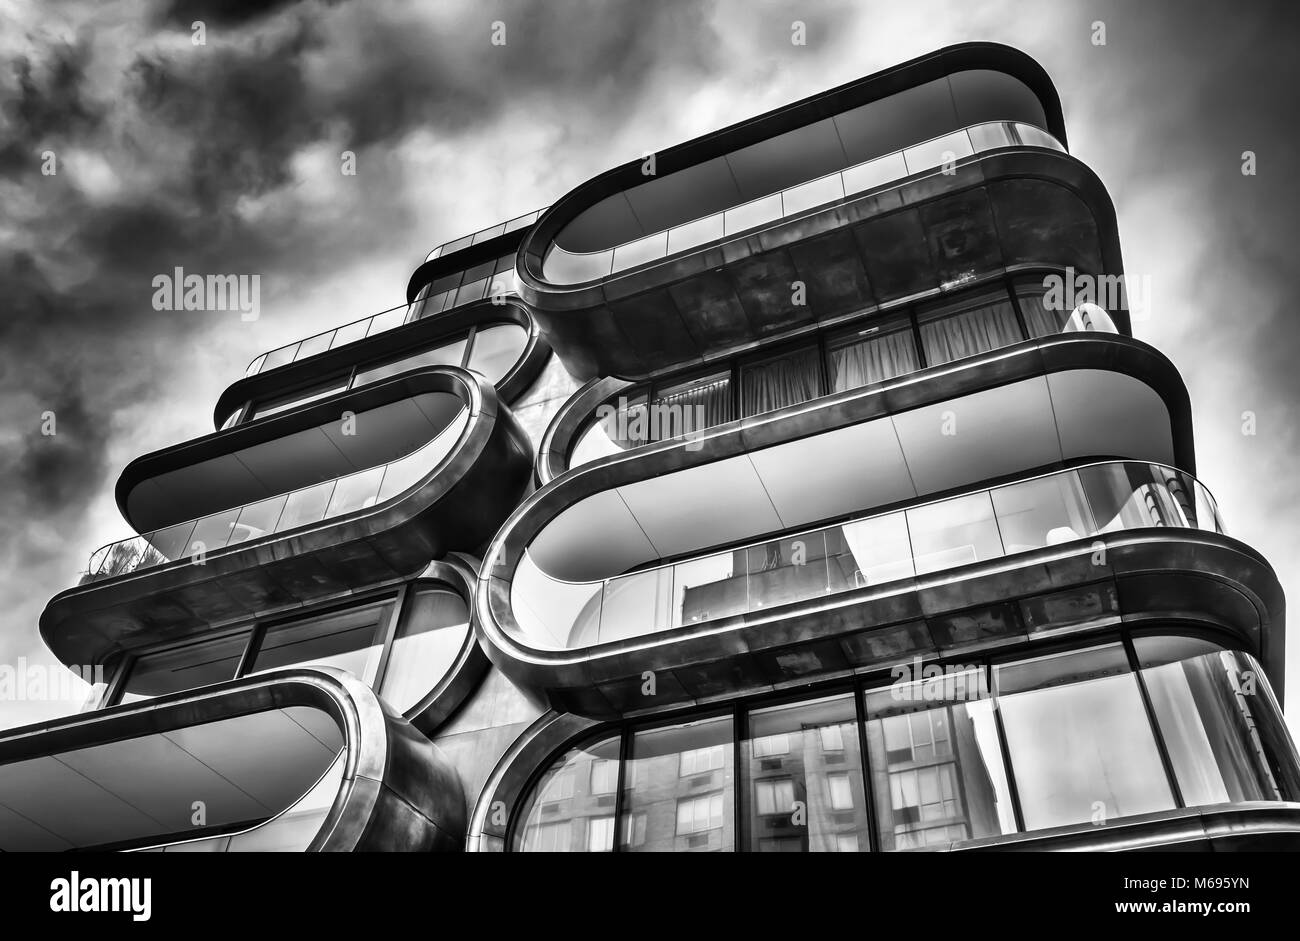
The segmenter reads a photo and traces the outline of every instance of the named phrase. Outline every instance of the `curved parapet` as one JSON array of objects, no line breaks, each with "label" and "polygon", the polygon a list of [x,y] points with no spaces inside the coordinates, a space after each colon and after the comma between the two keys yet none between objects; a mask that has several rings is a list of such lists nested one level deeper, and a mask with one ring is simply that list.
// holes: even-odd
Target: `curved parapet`
[{"label": "curved parapet", "polygon": [[[384,704],[362,682],[340,670],[317,668],[274,671],[222,684],[5,732],[0,738],[0,837],[3,850],[146,849],[157,851],[445,851],[458,849],[464,834],[463,799],[457,777],[436,747]],[[144,777],[130,772],[143,765],[150,769]]]},{"label": "curved parapet", "polygon": [[[412,370],[433,365],[462,366],[483,374],[495,387],[500,400],[510,405],[529,388],[544,366],[551,349],[526,309],[510,296],[474,302],[437,315],[415,319],[387,329],[360,332],[360,337],[342,342],[317,344],[321,349],[305,348],[302,340],[293,357],[280,364],[254,370],[224,390],[214,410],[215,428],[261,419],[348,389],[356,389]],[[326,339],[338,340],[337,331]]]},{"label": "curved parapet", "polygon": [[[102,662],[115,653],[153,643],[195,635],[214,625],[408,578],[451,550],[475,552],[491,535],[528,486],[532,450],[524,433],[485,378],[455,366],[424,369],[354,393],[410,404],[409,411],[421,415],[419,395],[454,398],[460,405],[458,423],[426,445],[391,463],[227,510],[199,520],[176,523],[96,554],[98,562],[82,585],[54,597],[42,615],[41,630],[46,644],[66,663]],[[282,439],[276,431],[316,430],[354,401],[343,399],[318,403],[269,422],[236,427],[134,462],[119,493],[133,493],[154,474],[185,470]],[[286,473],[311,472],[310,461],[285,466]],[[265,484],[265,479],[252,474],[250,484]],[[364,412],[358,412],[358,427],[364,429]]]}]

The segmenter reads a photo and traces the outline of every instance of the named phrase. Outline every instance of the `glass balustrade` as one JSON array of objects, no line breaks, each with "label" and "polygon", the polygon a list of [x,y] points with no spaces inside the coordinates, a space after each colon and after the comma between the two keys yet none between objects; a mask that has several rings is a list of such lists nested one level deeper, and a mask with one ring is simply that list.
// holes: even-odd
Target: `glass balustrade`
[{"label": "glass balustrade", "polygon": [[1150,527],[1180,527],[1222,533],[1223,526],[1212,494],[1189,474],[1166,466],[1142,462],[1112,462],[1096,464],[798,533],[593,582],[573,583],[548,578],[527,555],[516,576],[512,600],[526,643],[562,649],[581,648],[791,604],[1118,531]]},{"label": "glass balustrade", "polygon": [[966,128],[721,211],[599,252],[575,254],[552,243],[543,264],[544,277],[553,284],[574,284],[595,280],[693,248],[796,215],[983,152],[1011,146],[1034,146],[1065,152],[1065,148],[1049,134],[1033,126],[1017,122],[991,122]]},{"label": "glass balustrade", "polygon": [[490,226],[458,239],[438,245],[425,257],[428,262],[497,237],[532,225],[548,207],[544,207],[538,210],[521,215],[505,222]]},{"label": "glass balustrade", "polygon": [[256,375],[357,341],[397,327],[490,297],[501,297],[514,290],[514,257],[512,253],[485,262],[477,266],[442,276],[424,287],[412,303],[395,307],[267,352],[254,359],[246,369],[246,376]]},{"label": "glass balustrade", "polygon": [[438,465],[456,446],[468,422],[468,410],[462,408],[448,426],[418,449],[387,464],[368,468],[334,479],[109,544],[92,553],[85,579],[99,579],[122,575],[185,558],[192,557],[322,521],[382,503],[406,491]]}]

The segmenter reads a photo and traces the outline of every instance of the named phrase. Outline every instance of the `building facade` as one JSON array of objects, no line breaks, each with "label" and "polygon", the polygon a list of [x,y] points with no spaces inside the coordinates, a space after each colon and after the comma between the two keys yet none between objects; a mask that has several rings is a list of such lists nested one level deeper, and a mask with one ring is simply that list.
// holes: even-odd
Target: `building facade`
[{"label": "building facade", "polygon": [[103,666],[106,679],[81,714],[0,734],[0,850],[843,851],[1300,847],[1300,762],[1282,719],[1284,595],[1267,560],[1226,533],[1212,494],[1196,477],[1189,396],[1174,364],[1132,334],[1114,209],[1099,178],[1069,154],[1059,98],[1043,68],[1007,46],[953,46],[606,172],[540,210],[437,248],[412,274],[406,304],[261,355],[216,403],[213,433],[136,459],[122,472],[115,496],[136,536],[97,550],[81,583],[48,602],[40,633],[64,664]]}]

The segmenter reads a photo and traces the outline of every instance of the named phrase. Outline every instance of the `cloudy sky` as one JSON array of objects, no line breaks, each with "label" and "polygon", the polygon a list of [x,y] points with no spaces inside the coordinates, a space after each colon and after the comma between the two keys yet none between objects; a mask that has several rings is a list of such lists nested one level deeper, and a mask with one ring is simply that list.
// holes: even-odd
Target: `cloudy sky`
[{"label": "cloudy sky", "polygon": [[[0,663],[46,660],[36,626],[47,599],[75,582],[92,548],[130,534],[112,499],[116,475],[135,456],[209,432],[214,400],[259,352],[402,302],[406,278],[433,245],[546,204],[603,169],[954,42],[989,39],[1020,47],[1044,64],[1061,93],[1073,153],[1097,171],[1117,206],[1127,273],[1151,278],[1151,317],[1134,330],[1174,359],[1192,392],[1200,476],[1218,496],[1231,530],[1270,557],[1290,597],[1300,597],[1300,473],[1296,473],[1300,332],[1295,323],[1293,214],[1300,203],[1295,115],[1297,3],[1245,3],[952,0],[700,0],[474,0],[260,3],[225,0],[0,0]],[[262,315],[154,311],[151,279],[178,266],[193,272],[260,274]],[[76,703],[0,703],[0,728],[75,710]],[[340,173],[342,151],[356,153],[356,176]],[[1242,153],[1255,152],[1258,175],[1242,176]],[[806,46],[790,42],[793,22],[806,24]],[[505,45],[491,44],[493,21],[505,23]],[[56,435],[41,435],[44,412],[56,416]],[[1244,412],[1254,413],[1255,434],[1242,434]],[[1096,22],[1105,23],[1105,45],[1094,45]],[[1291,677],[1300,661],[1298,643],[1291,645]]]}]

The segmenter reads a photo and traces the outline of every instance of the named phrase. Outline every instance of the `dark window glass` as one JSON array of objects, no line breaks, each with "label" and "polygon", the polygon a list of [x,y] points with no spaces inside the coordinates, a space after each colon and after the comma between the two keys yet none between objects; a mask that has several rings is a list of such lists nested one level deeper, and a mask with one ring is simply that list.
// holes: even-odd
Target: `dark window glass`
[{"label": "dark window glass", "polygon": [[130,668],[119,702],[128,703],[233,679],[251,633],[246,631],[238,634],[191,644],[139,657]]},{"label": "dark window glass", "polygon": [[329,666],[347,670],[368,684],[373,683],[388,619],[393,607],[391,601],[267,627],[253,664],[253,673],[289,666]]},{"label": "dark window glass", "polygon": [[743,367],[741,375],[741,413],[744,418],[808,401],[820,395],[819,359],[816,348],[808,347],[780,357]]}]

